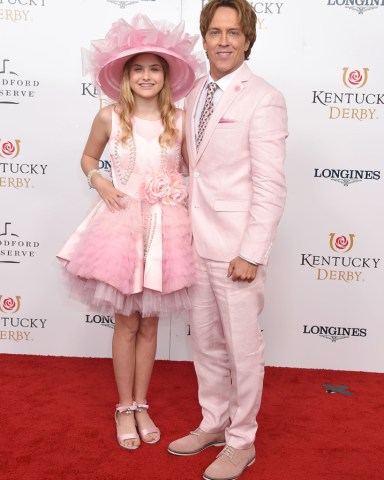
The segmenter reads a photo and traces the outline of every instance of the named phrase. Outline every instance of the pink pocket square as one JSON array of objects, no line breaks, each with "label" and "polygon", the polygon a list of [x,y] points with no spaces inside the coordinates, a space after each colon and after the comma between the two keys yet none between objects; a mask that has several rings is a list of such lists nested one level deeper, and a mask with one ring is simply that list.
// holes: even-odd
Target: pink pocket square
[{"label": "pink pocket square", "polygon": [[219,120],[219,123],[237,123],[236,120],[231,119],[223,117]]}]

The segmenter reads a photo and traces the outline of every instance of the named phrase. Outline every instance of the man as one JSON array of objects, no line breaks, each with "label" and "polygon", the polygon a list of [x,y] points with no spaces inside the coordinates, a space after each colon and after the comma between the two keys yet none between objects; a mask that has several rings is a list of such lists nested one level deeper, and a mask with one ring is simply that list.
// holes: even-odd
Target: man
[{"label": "man", "polygon": [[192,308],[190,321],[195,365],[199,388],[199,397],[203,418],[199,428],[189,435],[171,443],[167,451],[176,455],[193,455],[212,445],[226,445],[216,459],[204,472],[203,478],[207,480],[237,479],[255,460],[254,440],[257,428],[256,417],[260,405],[264,372],[263,341],[257,318],[263,307],[265,268],[276,229],[282,213],[285,199],[284,164],[287,121],[285,103],[281,93],[252,73],[244,62],[248,58],[255,40],[256,15],[247,0],[210,0],[201,11],[200,28],[210,67],[210,75],[198,81],[186,101],[186,129],[190,167],[190,211],[194,244],[197,256],[198,280],[190,290]]}]

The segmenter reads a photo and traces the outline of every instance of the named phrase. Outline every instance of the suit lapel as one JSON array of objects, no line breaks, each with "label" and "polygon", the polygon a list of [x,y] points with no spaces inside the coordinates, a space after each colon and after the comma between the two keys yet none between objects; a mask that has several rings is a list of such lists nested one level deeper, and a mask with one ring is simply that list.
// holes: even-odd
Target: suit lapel
[{"label": "suit lapel", "polygon": [[[248,80],[251,75],[251,72],[245,63],[242,68],[236,76],[232,80],[226,89],[215,109],[208,123],[198,152],[197,153],[197,162],[198,162],[219,122],[229,107],[238,96],[246,87]],[[196,150],[195,137],[193,141]]]}]

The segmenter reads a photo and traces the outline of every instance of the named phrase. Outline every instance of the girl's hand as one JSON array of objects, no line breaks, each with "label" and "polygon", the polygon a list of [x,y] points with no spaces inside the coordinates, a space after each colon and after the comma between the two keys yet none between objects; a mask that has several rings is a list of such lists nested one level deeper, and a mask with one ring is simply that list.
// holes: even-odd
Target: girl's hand
[{"label": "girl's hand", "polygon": [[120,202],[120,199],[125,197],[126,195],[122,192],[117,189],[113,186],[112,182],[103,177],[99,174],[94,174],[91,181],[93,186],[97,191],[107,206],[110,211],[113,212],[116,210],[121,210],[125,208]]}]

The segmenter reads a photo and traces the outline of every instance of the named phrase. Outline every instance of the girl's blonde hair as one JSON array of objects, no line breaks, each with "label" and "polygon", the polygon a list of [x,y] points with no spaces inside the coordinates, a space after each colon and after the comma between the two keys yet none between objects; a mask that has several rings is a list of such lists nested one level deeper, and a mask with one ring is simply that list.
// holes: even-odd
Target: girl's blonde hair
[{"label": "girl's blonde hair", "polygon": [[[164,85],[158,96],[158,101],[162,122],[164,129],[159,138],[159,142],[161,146],[172,146],[177,139],[178,131],[175,125],[175,119],[176,109],[173,103],[169,77],[169,68],[168,64],[162,57],[155,55],[161,63],[164,75]],[[118,102],[118,112],[120,116],[121,130],[120,140],[124,143],[133,135],[133,126],[131,118],[135,110],[135,105],[134,98],[129,81],[129,74],[131,66],[138,54],[128,60],[124,66],[120,87],[120,94]]]}]

